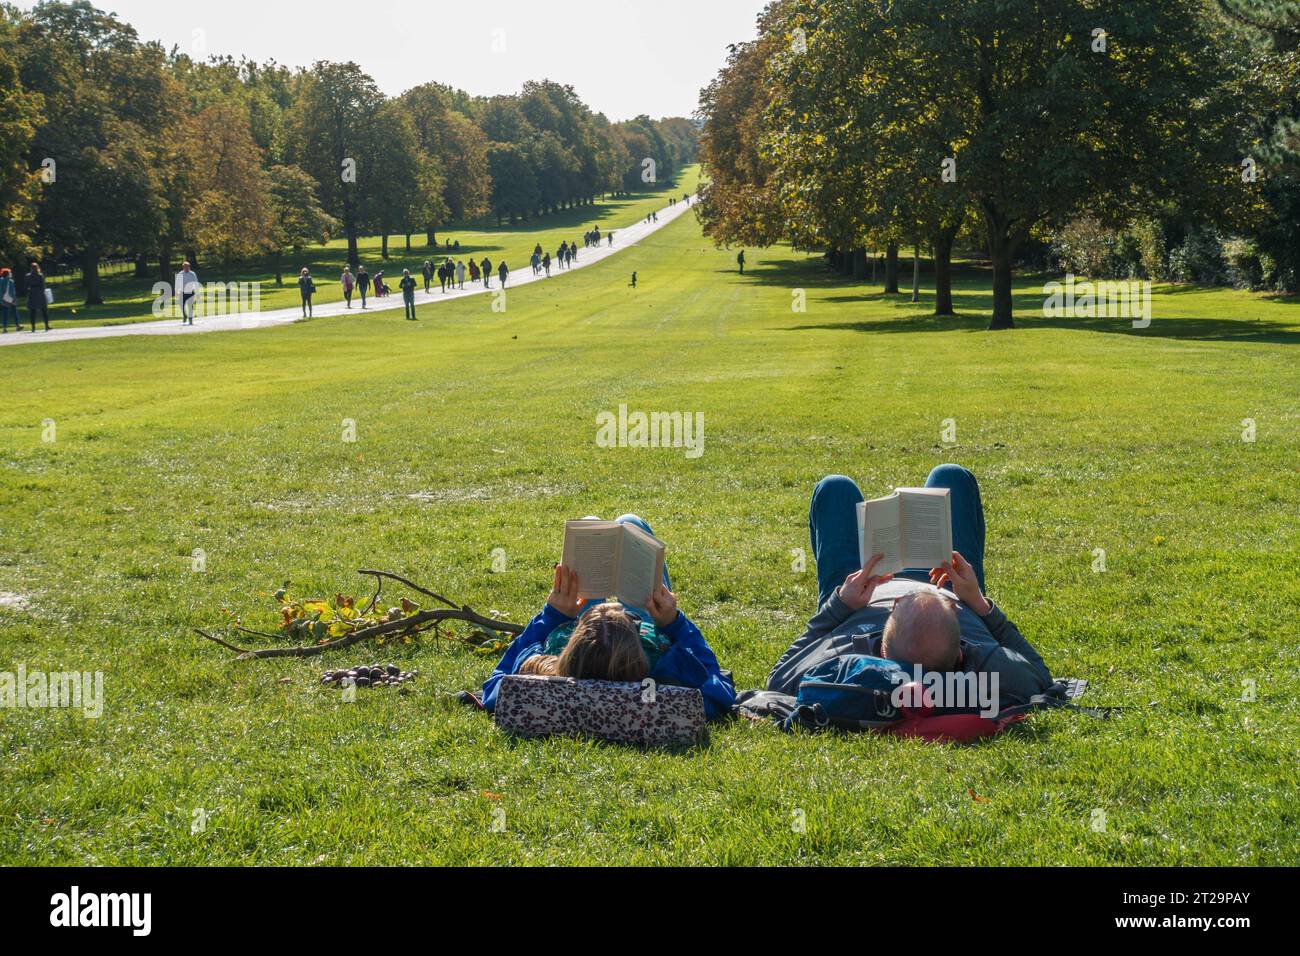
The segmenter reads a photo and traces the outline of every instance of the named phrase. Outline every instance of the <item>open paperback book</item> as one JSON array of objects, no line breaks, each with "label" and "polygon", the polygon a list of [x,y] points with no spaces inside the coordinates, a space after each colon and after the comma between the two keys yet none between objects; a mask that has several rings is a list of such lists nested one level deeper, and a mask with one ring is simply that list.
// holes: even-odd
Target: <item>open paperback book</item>
[{"label": "open paperback book", "polygon": [[857,512],[861,562],[864,568],[872,556],[881,553],[884,557],[872,572],[877,575],[895,573],[905,568],[933,568],[950,561],[952,552],[952,523],[949,488],[899,488],[887,497],[858,503]]},{"label": "open paperback book", "polygon": [[616,598],[626,605],[644,608],[654,589],[662,580],[666,547],[661,541],[633,525],[597,520],[571,520],[566,522],[562,563],[577,572],[580,590],[578,597],[587,599]]}]

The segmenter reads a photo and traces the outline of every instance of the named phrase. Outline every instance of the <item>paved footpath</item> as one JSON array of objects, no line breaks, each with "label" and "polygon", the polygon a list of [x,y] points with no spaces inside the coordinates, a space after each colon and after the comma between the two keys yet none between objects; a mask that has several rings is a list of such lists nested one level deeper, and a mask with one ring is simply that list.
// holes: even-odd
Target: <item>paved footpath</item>
[{"label": "paved footpath", "polygon": [[[49,331],[10,333],[0,337],[0,346],[139,335],[185,335],[264,328],[293,323],[302,319],[301,306],[271,311],[196,318],[193,326],[182,326],[179,318],[108,325],[62,327]],[[691,207],[683,202],[657,210],[658,222],[640,221],[636,224],[614,229],[615,244],[610,246],[603,229],[600,248],[581,249],[571,268],[578,269],[598,263],[633,245],[687,212]],[[385,276],[394,292],[390,296],[378,299],[371,297],[364,313],[359,306],[359,297],[354,295],[354,306],[351,310],[341,301],[315,305],[313,318],[347,315],[366,315],[377,312],[403,309],[403,301],[397,286],[400,272]],[[499,281],[494,269],[491,289],[485,289],[481,282],[471,285],[467,276],[465,289],[446,293],[437,288],[427,294],[420,288],[416,293],[417,308],[499,290]],[[543,273],[533,276],[528,260],[524,259],[512,266],[507,285],[507,290],[538,281],[554,281],[570,270],[558,270],[553,259],[550,279]],[[317,283],[338,282],[338,277],[332,276]],[[435,251],[430,258],[444,258],[446,253]],[[24,308],[21,312],[24,321],[28,318]]]}]

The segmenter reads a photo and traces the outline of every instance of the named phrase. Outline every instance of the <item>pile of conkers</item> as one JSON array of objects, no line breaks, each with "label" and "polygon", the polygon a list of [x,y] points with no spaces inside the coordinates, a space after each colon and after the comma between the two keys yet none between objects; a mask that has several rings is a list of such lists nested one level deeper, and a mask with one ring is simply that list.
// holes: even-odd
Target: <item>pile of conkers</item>
[{"label": "pile of conkers", "polygon": [[328,671],[323,674],[320,681],[321,685],[343,687],[351,680],[357,687],[387,686],[399,686],[412,680],[418,675],[419,671],[403,671],[395,664],[380,665],[374,664],[346,670]]}]

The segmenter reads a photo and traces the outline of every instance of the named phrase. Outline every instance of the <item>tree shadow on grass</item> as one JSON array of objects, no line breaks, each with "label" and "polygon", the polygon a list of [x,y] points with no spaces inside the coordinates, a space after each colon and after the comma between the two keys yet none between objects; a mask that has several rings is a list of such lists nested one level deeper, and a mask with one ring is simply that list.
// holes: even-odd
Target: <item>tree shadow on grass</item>
[{"label": "tree shadow on grass", "polygon": [[[850,331],[874,333],[911,333],[931,331],[986,331],[991,315],[991,288],[970,289],[969,284],[990,282],[987,270],[965,267],[954,270],[953,304],[956,316],[936,316],[929,314],[934,302],[933,290],[922,290],[919,303],[910,302],[910,286],[897,294],[886,294],[876,286],[829,272],[819,258],[767,260],[753,273],[746,273],[743,279],[754,284],[790,288],[845,288],[845,294],[820,297],[820,303],[890,305],[905,311],[895,316],[789,326],[783,331]],[[1162,318],[1155,316],[1145,328],[1134,327],[1132,318],[1107,317],[1089,318],[1048,317],[1043,315],[1044,296],[1039,290],[1013,293],[1013,316],[1018,329],[1063,329],[1147,338],[1288,345],[1300,345],[1300,310],[1294,323],[1254,318],[1233,319],[1187,316]],[[1214,292],[1212,288],[1193,286],[1164,286],[1153,299],[1153,304],[1166,295]],[[1051,277],[1023,273],[1018,281],[1048,281]],[[1300,297],[1280,297],[1271,300],[1300,306]]]},{"label": "tree shadow on grass", "polygon": [[[1147,328],[1134,328],[1130,319],[1052,319],[1028,315],[1018,309],[1015,318],[1017,330],[1048,328],[1122,335],[1137,339],[1152,338],[1215,342],[1237,342],[1259,344],[1300,345],[1300,329],[1281,323],[1247,319],[1235,320],[1204,318],[1153,319]],[[871,333],[907,333],[953,331],[978,332],[987,330],[989,319],[987,314],[960,314],[950,317],[917,314],[889,318],[789,326],[782,331],[849,331]]]}]

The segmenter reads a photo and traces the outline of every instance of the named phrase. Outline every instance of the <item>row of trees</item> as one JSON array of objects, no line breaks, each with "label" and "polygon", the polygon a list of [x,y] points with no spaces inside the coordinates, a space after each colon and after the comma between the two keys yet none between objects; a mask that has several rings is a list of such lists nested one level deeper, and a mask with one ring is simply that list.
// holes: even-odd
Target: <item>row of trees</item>
[{"label": "row of trees", "polygon": [[85,1],[39,3],[28,13],[0,3],[0,253],[8,263],[32,258],[79,259],[88,305],[101,302],[98,262],[107,255],[134,255],[139,275],[170,278],[180,257],[230,264],[268,253],[275,257],[278,282],[283,253],[339,234],[347,238],[349,261],[358,262],[358,237],[380,233],[387,259],[389,234],[422,234],[430,245],[442,225],[494,214],[502,221],[541,215],[669,178],[697,156],[698,127],[687,119],[610,121],[583,104],[572,88],[549,81],[530,82],[515,96],[478,97],[432,82],[389,99],[357,64],[321,62],[305,70],[224,58],[200,59],[141,40],[132,27]]},{"label": "row of trees", "polygon": [[776,0],[760,15],[758,39],[732,47],[726,66],[701,96],[702,159],[712,180],[696,209],[706,231],[719,244],[792,241],[806,248],[826,248],[837,267],[861,279],[868,268],[867,249],[885,248],[885,288],[897,293],[899,248],[930,251],[935,261],[936,313],[952,313],[950,262],[954,244],[964,240],[988,253],[993,266],[993,328],[1012,326],[1012,268],[1025,248],[1044,243],[1081,217],[1116,232],[1155,220],[1162,236],[1211,227],[1226,236],[1246,236],[1269,258],[1276,286],[1300,288],[1300,7],[1280,0],[1165,0],[1155,5],[1109,0]]}]

